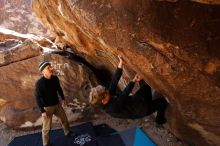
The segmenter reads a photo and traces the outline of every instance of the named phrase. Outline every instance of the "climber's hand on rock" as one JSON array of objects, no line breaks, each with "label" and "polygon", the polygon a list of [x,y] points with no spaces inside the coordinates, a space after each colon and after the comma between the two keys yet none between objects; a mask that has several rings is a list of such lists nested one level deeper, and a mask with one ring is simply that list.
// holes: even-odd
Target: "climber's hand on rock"
[{"label": "climber's hand on rock", "polygon": [[122,59],[121,55],[118,55],[119,62],[118,67],[118,68],[122,68],[123,64],[123,57]]},{"label": "climber's hand on rock", "polygon": [[136,74],[132,81],[134,82],[138,82],[143,78],[138,74]]}]

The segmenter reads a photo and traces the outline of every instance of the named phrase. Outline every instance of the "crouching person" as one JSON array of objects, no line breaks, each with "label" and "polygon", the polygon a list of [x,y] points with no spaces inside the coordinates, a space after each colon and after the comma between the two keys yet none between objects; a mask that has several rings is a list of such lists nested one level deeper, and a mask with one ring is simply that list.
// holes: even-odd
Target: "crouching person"
[{"label": "crouching person", "polygon": [[[109,114],[114,117],[134,119],[143,117],[151,114],[155,112],[157,112],[156,121],[157,124],[162,124],[166,123],[165,112],[168,103],[167,102],[165,98],[158,98],[154,100],[152,98],[152,93],[151,88],[137,73],[135,76],[133,80],[129,82],[129,83],[125,88],[124,90],[120,92],[116,92],[117,86],[119,81],[122,74],[122,69],[123,61],[121,57],[119,55],[119,64],[116,70],[112,80],[108,89],[100,85],[94,88],[92,88],[89,96],[91,105],[92,104],[97,104],[101,103],[101,105],[105,112]],[[139,83],[140,88],[134,95],[130,96],[130,94],[135,84],[135,83]]]},{"label": "crouching person", "polygon": [[[53,75],[53,68],[52,68],[50,63],[48,62],[43,62],[39,64],[39,69],[43,75],[36,83],[35,88],[35,95],[37,103],[42,114],[43,125],[42,130],[42,135],[43,145],[46,146],[51,146],[50,142],[49,141],[49,133],[51,129],[52,121],[52,116],[55,115],[58,119],[62,126],[64,130],[64,134],[67,136],[74,136],[74,135],[70,130],[69,124],[64,110],[62,106],[66,104],[66,102],[64,96],[63,91],[60,85],[59,80],[57,76]],[[58,92],[62,100],[60,101],[58,96]]]}]

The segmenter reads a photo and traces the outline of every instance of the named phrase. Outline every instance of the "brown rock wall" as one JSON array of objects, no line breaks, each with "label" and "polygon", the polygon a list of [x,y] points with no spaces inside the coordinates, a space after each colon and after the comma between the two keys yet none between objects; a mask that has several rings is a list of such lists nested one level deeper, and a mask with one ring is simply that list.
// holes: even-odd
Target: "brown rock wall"
[{"label": "brown rock wall", "polygon": [[49,36],[50,34],[40,22],[38,18],[36,16],[32,11],[31,6],[32,1],[30,0],[0,0],[1,5],[0,6],[0,27],[10,29],[16,31],[20,33],[25,33],[23,34],[30,33],[35,34],[43,36]]},{"label": "brown rock wall", "polygon": [[[57,42],[64,42],[71,46],[79,54],[96,67],[101,68],[106,68],[113,72],[117,64],[117,54],[122,54],[127,63],[124,76],[124,82],[133,77],[134,72],[139,72],[150,85],[168,97],[170,104],[168,112],[168,121],[171,131],[180,138],[190,143],[197,145],[220,145],[220,120],[219,116],[220,94],[220,59],[219,44],[220,32],[220,9],[219,5],[206,5],[189,1],[177,1],[173,2],[144,0],[144,1],[111,0],[95,1],[83,0],[79,1],[75,0],[50,0],[46,1],[42,0],[33,0],[33,10],[46,26],[57,34]],[[199,1],[208,3],[212,1]],[[123,86],[122,81],[119,85]]]}]

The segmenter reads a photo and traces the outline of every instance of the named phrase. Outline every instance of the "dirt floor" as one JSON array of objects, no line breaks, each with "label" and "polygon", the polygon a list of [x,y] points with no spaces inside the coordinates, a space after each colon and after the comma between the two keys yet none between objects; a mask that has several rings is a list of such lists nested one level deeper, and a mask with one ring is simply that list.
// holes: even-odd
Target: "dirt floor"
[{"label": "dirt floor", "polygon": [[[165,128],[163,128],[167,126],[166,125],[158,127],[155,123],[154,120],[154,115],[150,116],[140,119],[134,120],[130,120],[114,118],[104,113],[98,113],[100,114],[95,114],[92,119],[90,119],[93,123],[95,125],[103,123],[107,124],[116,130],[120,131],[123,130],[127,129],[131,127],[136,127],[134,126],[140,127],[149,135],[158,146],[187,146],[187,145],[180,141]],[[14,137],[28,134],[37,132],[41,131],[39,127],[37,130],[27,131],[19,131],[11,130],[6,126],[2,123],[0,123],[0,146],[7,146]],[[70,124],[73,125],[78,124],[82,122],[88,121],[88,119],[83,119],[79,121],[81,122],[77,122]],[[58,125],[53,125],[53,129],[56,129],[61,127]]]}]

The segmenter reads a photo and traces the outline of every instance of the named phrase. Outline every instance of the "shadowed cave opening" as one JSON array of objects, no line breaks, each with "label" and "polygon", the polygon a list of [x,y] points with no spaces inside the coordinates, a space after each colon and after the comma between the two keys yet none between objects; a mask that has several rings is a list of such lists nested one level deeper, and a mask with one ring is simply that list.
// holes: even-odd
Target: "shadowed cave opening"
[{"label": "shadowed cave opening", "polygon": [[64,51],[62,52],[55,52],[55,54],[57,54],[67,57],[71,60],[73,60],[80,64],[84,64],[86,66],[93,72],[97,79],[99,84],[104,85],[102,86],[108,87],[111,81],[112,77],[112,73],[108,70],[104,68],[99,69],[95,67],[92,65],[82,57],[76,54],[70,52]]}]

